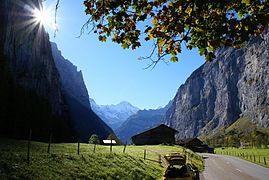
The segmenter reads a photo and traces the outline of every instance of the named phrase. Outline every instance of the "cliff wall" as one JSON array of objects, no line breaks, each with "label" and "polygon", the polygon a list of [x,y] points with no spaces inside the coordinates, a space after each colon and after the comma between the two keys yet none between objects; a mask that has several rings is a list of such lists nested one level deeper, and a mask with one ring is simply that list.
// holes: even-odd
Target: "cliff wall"
[{"label": "cliff wall", "polygon": [[216,53],[217,58],[212,62],[207,62],[195,71],[192,74],[179,89],[174,99],[172,107],[166,112],[166,124],[167,124],[179,131],[177,138],[180,139],[188,137],[198,136],[203,133],[213,132],[220,127],[227,126],[234,122],[241,117],[246,117],[258,126],[269,127],[269,45],[269,34],[267,29],[263,35],[263,39],[256,37],[244,47],[240,49],[228,48],[221,47]]}]

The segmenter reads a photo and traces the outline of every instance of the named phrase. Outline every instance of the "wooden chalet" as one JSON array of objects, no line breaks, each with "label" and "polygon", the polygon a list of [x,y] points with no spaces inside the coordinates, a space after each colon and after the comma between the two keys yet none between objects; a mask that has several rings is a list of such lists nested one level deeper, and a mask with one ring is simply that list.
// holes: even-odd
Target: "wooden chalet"
[{"label": "wooden chalet", "polygon": [[185,139],[179,140],[177,144],[181,146],[196,146],[204,144],[203,143],[200,139],[196,138],[189,138]]},{"label": "wooden chalet", "polygon": [[131,138],[134,145],[149,145],[168,144],[175,144],[175,133],[179,132],[178,131],[163,124],[149,130],[136,135]]},{"label": "wooden chalet", "polygon": [[196,138],[190,138],[186,139],[180,140],[176,143],[179,145],[187,148],[195,152],[206,153],[214,153],[214,148],[208,146],[208,145],[203,143],[200,139]]}]

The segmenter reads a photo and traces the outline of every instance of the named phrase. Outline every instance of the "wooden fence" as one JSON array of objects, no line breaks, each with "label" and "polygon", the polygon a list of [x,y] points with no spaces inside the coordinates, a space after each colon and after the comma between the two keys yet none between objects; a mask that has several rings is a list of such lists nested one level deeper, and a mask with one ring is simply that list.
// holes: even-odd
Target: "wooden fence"
[{"label": "wooden fence", "polygon": [[[159,164],[164,163],[167,167],[169,165],[168,161],[164,158],[164,156],[159,153],[159,152],[147,149],[144,149],[144,160],[149,160],[158,162]],[[152,159],[147,158],[147,153],[151,153],[155,154],[158,158],[158,160],[157,161]]]},{"label": "wooden fence", "polygon": [[268,159],[264,156],[259,155],[251,153],[241,152],[237,152],[222,150],[220,151],[216,151],[217,154],[219,154],[231,156],[235,156],[249,161],[254,162],[254,163],[263,165],[268,166]]}]

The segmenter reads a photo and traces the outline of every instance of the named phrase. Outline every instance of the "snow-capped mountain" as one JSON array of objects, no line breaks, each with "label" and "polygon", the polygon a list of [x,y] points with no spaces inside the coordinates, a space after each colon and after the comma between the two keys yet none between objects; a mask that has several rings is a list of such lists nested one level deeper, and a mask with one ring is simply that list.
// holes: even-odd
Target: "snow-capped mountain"
[{"label": "snow-capped mountain", "polygon": [[114,130],[114,131],[119,139],[124,143],[131,143],[131,137],[137,134],[152,128],[153,127],[161,124],[164,120],[165,114],[172,104],[171,100],[166,106],[162,108],[145,110],[140,110],[136,113],[129,117],[118,129]]},{"label": "snow-capped mountain", "polygon": [[113,105],[99,105],[92,99],[90,99],[90,102],[92,110],[105,122],[114,130],[121,126],[122,123],[125,122],[126,119],[140,110],[140,109],[134,106],[128,102],[124,101],[120,102],[119,104]]}]

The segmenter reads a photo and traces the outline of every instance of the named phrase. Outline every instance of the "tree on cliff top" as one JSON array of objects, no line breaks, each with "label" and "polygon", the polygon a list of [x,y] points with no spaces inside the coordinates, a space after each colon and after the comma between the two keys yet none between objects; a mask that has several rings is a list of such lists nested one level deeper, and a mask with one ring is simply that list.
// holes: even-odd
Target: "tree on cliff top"
[{"label": "tree on cliff top", "polygon": [[85,0],[84,4],[86,8],[85,13],[90,16],[88,21],[83,27],[92,27],[92,31],[98,35],[99,40],[104,42],[110,37],[113,42],[120,44],[124,48],[130,48],[135,49],[141,46],[142,38],[146,41],[153,40],[154,42],[153,50],[147,58],[152,60],[154,65],[168,55],[170,56],[170,61],[174,62],[178,61],[177,54],[181,53],[183,44],[187,49],[198,48],[201,55],[205,55],[206,59],[210,61],[214,58],[214,51],[221,46],[231,46],[237,48],[242,47],[246,41],[248,41],[252,35],[260,35],[268,25],[269,17],[269,4],[268,0],[231,0],[227,1],[209,0],[134,0],[127,1],[114,0]]}]

